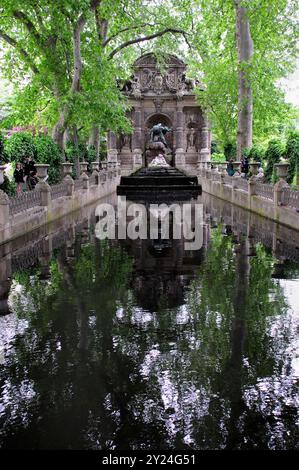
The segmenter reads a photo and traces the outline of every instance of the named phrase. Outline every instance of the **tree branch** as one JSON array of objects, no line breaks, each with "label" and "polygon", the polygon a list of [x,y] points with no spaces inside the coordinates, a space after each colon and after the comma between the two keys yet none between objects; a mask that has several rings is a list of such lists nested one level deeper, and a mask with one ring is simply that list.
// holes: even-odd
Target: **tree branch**
[{"label": "tree branch", "polygon": [[144,41],[148,41],[154,39],[154,38],[163,36],[164,34],[171,33],[175,33],[184,35],[187,33],[186,32],[180,29],[172,28],[166,28],[166,29],[150,35],[133,39],[125,42],[119,46],[114,49],[109,55],[109,59],[111,59],[119,52],[123,49],[133,44],[139,43]]},{"label": "tree branch", "polygon": [[105,47],[105,46],[119,35],[125,32],[133,30],[140,28],[147,27],[145,26],[153,27],[156,25],[148,23],[144,23],[139,25],[134,26],[130,26],[122,29],[118,31],[113,35],[106,39],[104,43],[103,42],[103,47]]},{"label": "tree branch", "polygon": [[30,67],[32,71],[36,74],[39,72],[34,62],[26,51],[26,50],[22,48],[16,40],[5,33],[4,31],[0,30],[0,38],[1,38],[17,50],[22,56],[25,61]]},{"label": "tree branch", "polygon": [[24,24],[31,36],[33,36],[37,43],[42,44],[43,44],[42,38],[41,37],[32,21],[22,12],[17,10],[13,10],[13,16]]}]

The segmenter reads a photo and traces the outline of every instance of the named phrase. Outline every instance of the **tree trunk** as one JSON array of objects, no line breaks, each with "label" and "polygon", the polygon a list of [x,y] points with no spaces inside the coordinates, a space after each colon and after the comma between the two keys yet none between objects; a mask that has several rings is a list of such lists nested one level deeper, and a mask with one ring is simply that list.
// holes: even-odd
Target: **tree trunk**
[{"label": "tree trunk", "polygon": [[95,148],[96,152],[96,161],[99,161],[100,145],[100,139],[99,126],[95,124],[94,124],[91,131],[88,144],[91,148],[91,146]]},{"label": "tree trunk", "polygon": [[52,137],[54,141],[59,147],[63,152],[64,146],[64,141],[65,121],[65,112],[60,110],[60,114],[59,119],[52,129]]},{"label": "tree trunk", "polygon": [[[74,27],[73,32],[73,50],[74,66],[73,77],[71,87],[71,94],[74,94],[80,91],[80,82],[82,70],[81,45],[81,33],[86,22],[86,21],[83,15],[81,15],[78,20]],[[55,125],[52,132],[52,136],[54,141],[58,144],[61,149],[63,149],[64,139],[64,133],[66,129],[69,115],[69,106],[67,103],[60,112],[59,119]],[[60,95],[57,88],[54,94],[59,101]]]},{"label": "tree trunk", "polygon": [[249,21],[246,7],[242,6],[242,0],[235,0],[236,14],[236,31],[237,41],[238,63],[238,120],[237,143],[237,159],[240,160],[244,149],[252,147],[252,135],[253,107],[252,88],[248,75],[250,63],[253,53],[253,42],[251,36]]},{"label": "tree trunk", "polygon": [[79,147],[79,143],[78,130],[76,125],[75,124],[72,128],[72,139],[75,151],[75,155],[74,164],[76,173],[76,177],[79,178],[80,174],[80,162]]}]

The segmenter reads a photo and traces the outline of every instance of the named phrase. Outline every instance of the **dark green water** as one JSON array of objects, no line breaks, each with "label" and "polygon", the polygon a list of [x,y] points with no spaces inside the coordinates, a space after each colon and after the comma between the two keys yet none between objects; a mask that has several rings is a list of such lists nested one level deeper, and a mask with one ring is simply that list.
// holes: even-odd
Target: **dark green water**
[{"label": "dark green water", "polygon": [[172,240],[167,244],[146,240],[111,242],[97,240],[94,236],[94,210],[58,228],[54,235],[37,236],[2,251],[1,270],[0,363],[0,448],[56,449],[298,449],[298,375],[299,273],[298,234],[206,197],[204,245],[200,251],[185,252],[180,240]]}]

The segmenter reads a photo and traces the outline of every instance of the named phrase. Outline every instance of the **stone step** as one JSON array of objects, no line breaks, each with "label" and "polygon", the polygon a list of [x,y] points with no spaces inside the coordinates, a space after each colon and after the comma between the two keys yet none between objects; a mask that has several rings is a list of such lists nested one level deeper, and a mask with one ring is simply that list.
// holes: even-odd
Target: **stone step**
[{"label": "stone step", "polygon": [[177,175],[175,176],[168,175],[166,176],[125,176],[121,177],[121,185],[130,186],[150,186],[173,185],[197,185],[198,183],[197,177],[190,177]]}]

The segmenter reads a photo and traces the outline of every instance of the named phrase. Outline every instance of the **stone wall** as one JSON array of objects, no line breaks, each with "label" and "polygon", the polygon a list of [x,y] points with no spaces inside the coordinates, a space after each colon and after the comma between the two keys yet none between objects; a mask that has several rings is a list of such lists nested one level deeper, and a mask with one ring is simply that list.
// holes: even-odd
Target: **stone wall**
[{"label": "stone wall", "polygon": [[279,181],[275,186],[266,184],[259,183],[256,179],[252,178],[248,181],[240,177],[230,177],[223,172],[206,168],[200,168],[198,174],[199,182],[202,186],[203,191],[235,205],[267,218],[285,225],[299,231],[299,201],[299,192],[282,186]]},{"label": "stone wall", "polygon": [[23,235],[42,226],[65,216],[99,199],[116,192],[116,188],[120,181],[120,169],[116,167],[106,170],[101,170],[98,174],[95,171],[90,178],[84,173],[79,179],[74,181],[69,175],[59,185],[51,186],[45,183],[40,183],[35,190],[24,193],[14,198],[10,198],[2,191],[0,191],[0,244],[7,242]]}]

